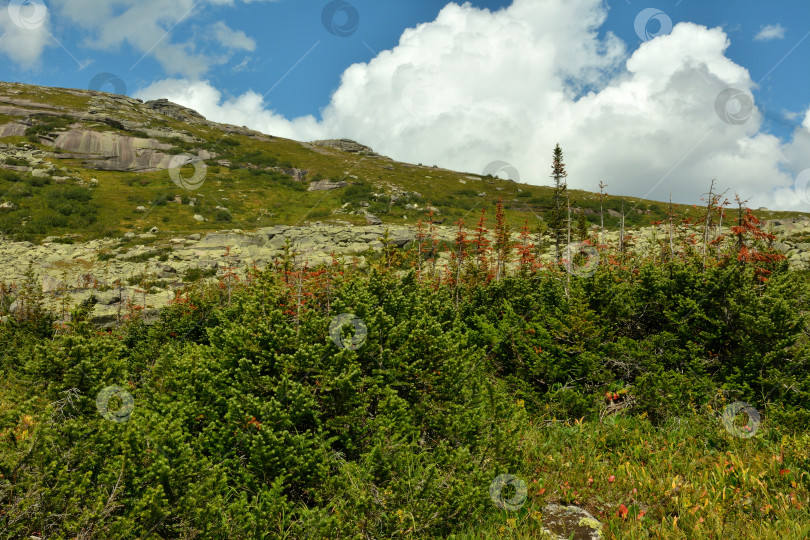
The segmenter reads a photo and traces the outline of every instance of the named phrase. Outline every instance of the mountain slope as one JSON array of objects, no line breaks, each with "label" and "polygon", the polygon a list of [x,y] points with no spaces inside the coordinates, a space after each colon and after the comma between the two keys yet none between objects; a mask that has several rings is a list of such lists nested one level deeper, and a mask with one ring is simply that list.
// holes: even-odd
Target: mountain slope
[{"label": "mountain slope", "polygon": [[[490,210],[500,197],[505,203],[508,221],[515,229],[527,221],[532,229],[551,207],[551,188],[433,167],[395,162],[354,141],[318,141],[306,143],[270,136],[246,128],[210,122],[194,111],[164,100],[145,102],[124,96],[92,91],[39,87],[13,83],[0,83],[0,232],[20,240],[38,241],[49,235],[71,235],[83,239],[118,236],[128,231],[141,232],[155,227],[177,233],[205,232],[229,226],[247,229],[277,225],[304,225],[310,222],[336,220],[349,224],[365,224],[367,212],[387,224],[413,224],[426,217],[428,205],[433,206],[437,221],[449,225],[462,218],[472,228],[484,207]],[[623,205],[628,226],[643,225],[666,217],[669,204],[627,197],[606,196],[604,202],[606,227],[617,228]],[[572,208],[583,208],[591,226],[599,221],[599,194],[570,190]],[[759,217],[782,218],[799,214],[787,212],[759,212]],[[677,212],[697,217],[700,209],[680,206]],[[547,171],[550,161],[537,163],[537,171]],[[199,164],[181,166],[193,158]]]}]

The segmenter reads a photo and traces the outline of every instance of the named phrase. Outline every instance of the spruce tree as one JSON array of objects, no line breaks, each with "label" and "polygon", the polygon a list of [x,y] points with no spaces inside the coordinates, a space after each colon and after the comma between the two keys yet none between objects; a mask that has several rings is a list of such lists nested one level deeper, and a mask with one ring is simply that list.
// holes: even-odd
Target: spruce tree
[{"label": "spruce tree", "polygon": [[558,143],[554,148],[553,155],[552,172],[551,177],[554,181],[554,190],[553,207],[550,213],[549,224],[555,243],[555,258],[559,260],[561,243],[566,231],[566,209],[564,203],[567,196],[567,185],[565,181],[567,174],[565,170],[565,165],[563,161],[563,153],[561,148]]}]

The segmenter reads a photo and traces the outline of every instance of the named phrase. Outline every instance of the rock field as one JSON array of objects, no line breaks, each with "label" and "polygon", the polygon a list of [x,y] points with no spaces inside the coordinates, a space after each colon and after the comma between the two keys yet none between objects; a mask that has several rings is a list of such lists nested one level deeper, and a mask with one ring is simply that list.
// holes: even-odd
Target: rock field
[{"label": "rock field", "polygon": [[[96,302],[91,320],[102,326],[116,325],[129,303],[144,306],[146,319],[154,318],[158,309],[172,300],[177,291],[197,279],[215,280],[230,271],[242,278],[252,266],[264,268],[283,256],[285,244],[289,241],[298,264],[308,263],[310,267],[330,261],[332,253],[364,268],[368,250],[379,251],[383,246],[381,239],[387,227],[392,245],[401,249],[416,238],[414,227],[377,225],[360,226],[323,224],[303,227],[275,226],[248,232],[237,229],[206,234],[175,235],[157,230],[141,234],[128,233],[122,238],[111,238],[71,244],[58,243],[49,238],[40,245],[0,239],[0,266],[4,283],[14,297],[25,281],[27,270],[31,269],[45,296],[47,307],[64,315],[71,306],[95,296]],[[774,245],[786,255],[792,268],[804,270],[810,268],[810,243],[795,243],[788,238],[810,234],[810,220],[797,218],[772,222],[778,241]],[[665,227],[661,226],[655,232],[651,226],[634,232],[633,250],[644,251],[652,248],[654,235],[660,240],[666,237]],[[437,239],[452,242],[456,230],[449,226],[436,226]],[[603,244],[617,244],[618,232],[607,232],[602,239]],[[438,266],[443,267],[448,259],[447,253],[439,253]],[[551,239],[546,237],[543,244],[551,246]],[[11,312],[18,307],[16,301],[11,304]],[[551,260],[550,249],[543,259]]]}]

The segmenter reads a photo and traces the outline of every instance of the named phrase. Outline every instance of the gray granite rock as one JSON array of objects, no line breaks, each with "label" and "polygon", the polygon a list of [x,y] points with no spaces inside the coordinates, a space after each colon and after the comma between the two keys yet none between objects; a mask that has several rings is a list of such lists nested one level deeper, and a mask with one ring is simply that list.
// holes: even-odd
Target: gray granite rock
[{"label": "gray granite rock", "polygon": [[601,529],[603,525],[584,509],[574,506],[563,506],[555,504],[548,504],[543,511],[542,521],[546,533],[552,536],[553,540],[598,540],[602,538]]}]

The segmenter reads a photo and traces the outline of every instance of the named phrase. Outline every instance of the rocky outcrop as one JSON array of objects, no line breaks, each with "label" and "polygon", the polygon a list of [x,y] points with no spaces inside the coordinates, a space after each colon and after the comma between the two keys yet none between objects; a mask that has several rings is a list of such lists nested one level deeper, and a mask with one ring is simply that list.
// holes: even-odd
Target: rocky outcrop
[{"label": "rocky outcrop", "polygon": [[101,170],[143,172],[164,170],[168,167],[173,156],[160,151],[169,149],[173,146],[150,139],[145,139],[121,135],[115,133],[80,129],[73,129],[58,134],[51,144],[56,148],[72,153],[87,156],[84,162],[87,167]]},{"label": "rocky outcrop", "polygon": [[4,125],[0,125],[0,138],[4,137],[19,136],[23,136],[28,126],[24,124],[12,122]]},{"label": "rocky outcrop", "polygon": [[310,142],[313,145],[335,149],[368,157],[377,158],[383,157],[375,152],[369,147],[349,139],[328,139],[326,140],[319,140]]},{"label": "rocky outcrop", "polygon": [[192,109],[183,106],[169,101],[168,99],[160,99],[145,102],[145,106],[165,116],[184,122],[195,124],[206,124],[207,120],[200,114]]},{"label": "rocky outcrop", "polygon": [[[201,125],[221,130],[225,134],[239,134],[263,141],[272,141],[273,137],[247,128],[209,121],[195,111],[164,99],[146,102],[126,96],[101,92],[60,89],[61,94],[71,94],[80,98],[75,108],[46,104],[53,91],[46,88],[0,82],[0,114],[14,117],[13,121],[0,125],[0,137],[23,136],[28,128],[42,122],[36,118],[47,116],[61,116],[75,120],[74,124],[66,128],[56,128],[50,133],[39,133],[39,142],[54,147],[55,151],[44,156],[53,159],[81,159],[86,167],[95,169],[128,172],[149,172],[167,168],[177,150],[169,140],[173,139],[187,143],[203,143],[185,131],[167,126],[167,118],[190,125]],[[21,97],[17,94],[33,90],[42,95],[43,103]],[[215,154],[193,148],[185,153],[197,154],[201,159],[215,158]],[[291,175],[298,181],[304,181],[304,171],[293,171]],[[6,155],[0,148],[0,164]]]},{"label": "rocky outcrop", "polygon": [[320,191],[331,190],[348,186],[348,183],[344,181],[320,180],[321,181],[312,182],[308,187],[307,191]]}]

